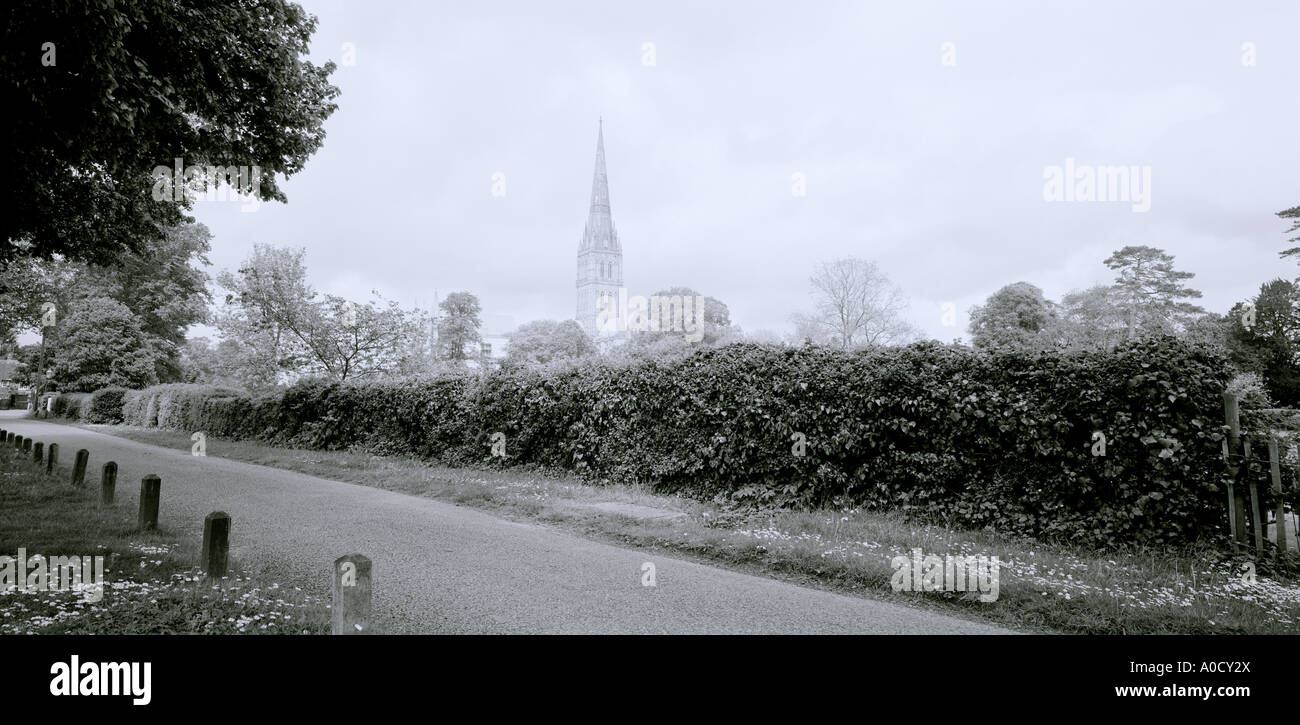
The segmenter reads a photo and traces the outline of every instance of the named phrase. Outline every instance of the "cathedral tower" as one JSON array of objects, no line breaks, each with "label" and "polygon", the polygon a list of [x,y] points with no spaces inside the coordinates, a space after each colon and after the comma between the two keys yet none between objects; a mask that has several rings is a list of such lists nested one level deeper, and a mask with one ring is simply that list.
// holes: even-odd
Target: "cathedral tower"
[{"label": "cathedral tower", "polygon": [[617,233],[612,220],[606,171],[602,120],[599,127],[589,215],[578,250],[576,283],[577,293],[576,320],[591,337],[614,335],[614,330],[597,330],[597,318],[603,298],[611,298],[607,304],[616,305],[623,282],[622,253]]}]

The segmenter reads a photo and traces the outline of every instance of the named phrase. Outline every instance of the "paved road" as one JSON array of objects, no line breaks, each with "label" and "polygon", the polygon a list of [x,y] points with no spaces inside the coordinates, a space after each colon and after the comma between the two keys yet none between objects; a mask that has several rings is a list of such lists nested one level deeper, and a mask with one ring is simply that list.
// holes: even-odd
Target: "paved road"
[{"label": "paved road", "polygon": [[[374,622],[390,633],[721,633],[1005,634],[1009,631],[904,606],[824,592],[641,551],[597,543],[538,526],[507,521],[477,511],[427,499],[219,458],[219,442],[209,441],[209,457],[199,457],[71,427],[22,419],[23,411],[0,411],[0,427],[60,447],[60,462],[67,466],[77,448],[90,450],[89,480],[96,480],[105,460],[118,461],[118,505],[136,507],[140,477],[154,472],[162,477],[160,523],[186,536],[201,538],[203,517],[220,509],[232,515],[231,552],[246,568],[262,562],[282,583],[328,597],[331,562],[343,553],[360,552],[374,560]],[[646,561],[656,564],[656,587],[641,586],[641,566]]]}]

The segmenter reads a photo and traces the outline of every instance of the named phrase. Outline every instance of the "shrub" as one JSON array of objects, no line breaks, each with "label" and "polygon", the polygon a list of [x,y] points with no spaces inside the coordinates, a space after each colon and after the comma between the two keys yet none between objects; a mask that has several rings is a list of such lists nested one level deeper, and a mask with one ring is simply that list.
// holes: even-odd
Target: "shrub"
[{"label": "shrub", "polygon": [[89,409],[90,393],[60,393],[55,396],[54,410],[52,414],[56,416],[85,422]]},{"label": "shrub", "polygon": [[86,421],[92,423],[115,424],[123,422],[123,406],[128,390],[120,387],[106,387],[95,391],[91,394]]},{"label": "shrub", "polygon": [[1267,384],[1259,374],[1252,372],[1246,372],[1235,375],[1228,383],[1226,390],[1237,396],[1241,407],[1258,408],[1273,408],[1273,402],[1267,388]]}]

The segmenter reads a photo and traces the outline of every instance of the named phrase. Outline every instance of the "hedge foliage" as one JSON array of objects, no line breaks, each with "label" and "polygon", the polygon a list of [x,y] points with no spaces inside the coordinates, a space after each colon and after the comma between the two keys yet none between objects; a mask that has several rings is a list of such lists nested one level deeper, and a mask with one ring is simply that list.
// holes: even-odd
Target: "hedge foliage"
[{"label": "hedge foliage", "polygon": [[[1231,375],[1227,362],[1211,352],[1171,338],[1139,341],[1108,352],[983,352],[933,343],[858,352],[743,344],[703,350],[684,359],[624,365],[588,363],[364,384],[304,381],[282,393],[254,398],[233,390],[191,385],[158,386],[124,395],[125,422],[321,449],[359,447],[456,463],[528,463],[562,467],[595,477],[649,483],[661,490],[787,507],[846,506],[894,510],[949,526],[974,527],[1103,547],[1124,543],[1177,544],[1224,529],[1221,394]],[[491,457],[491,433],[505,433],[507,459]],[[1105,455],[1094,455],[1096,431],[1105,437]]]},{"label": "hedge foliage", "polygon": [[88,423],[89,405],[92,393],[75,393],[53,392],[40,395],[36,402],[35,412],[44,415],[43,411],[47,410],[48,400],[54,400],[49,412],[54,417],[66,418]]},{"label": "hedge foliage", "polygon": [[116,424],[123,422],[123,405],[125,396],[128,392],[127,388],[115,387],[107,387],[94,391],[91,395],[86,418],[89,423]]},{"label": "hedge foliage", "polygon": [[127,391],[123,397],[121,411],[123,422],[128,425],[184,430],[201,430],[192,426],[193,421],[199,420],[205,401],[216,398],[245,395],[242,390],[189,383],[174,383],[154,386],[138,391]]}]

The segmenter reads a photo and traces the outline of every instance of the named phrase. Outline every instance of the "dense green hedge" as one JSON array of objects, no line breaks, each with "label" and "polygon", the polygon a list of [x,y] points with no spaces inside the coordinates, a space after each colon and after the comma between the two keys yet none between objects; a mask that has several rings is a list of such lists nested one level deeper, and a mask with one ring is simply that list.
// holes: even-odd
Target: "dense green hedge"
[{"label": "dense green hedge", "polygon": [[[159,386],[125,395],[125,422],[324,449],[360,447],[454,462],[504,463],[490,456],[491,432],[505,432],[507,462],[567,467],[596,477],[651,483],[661,490],[786,506],[847,505],[900,511],[932,521],[1105,546],[1129,542],[1158,544],[1185,542],[1222,528],[1221,393],[1230,376],[1227,363],[1210,352],[1167,338],[1137,342],[1111,352],[981,352],[933,343],[861,352],[740,344],[702,351],[685,359],[626,366],[587,364],[355,385],[306,380],[281,394],[255,398],[206,386]],[[1106,435],[1105,456],[1092,455],[1094,430]],[[807,439],[804,456],[794,454],[795,433]]]},{"label": "dense green hedge", "polygon": [[245,395],[241,390],[205,385],[182,383],[156,385],[143,390],[126,392],[122,401],[122,420],[128,425],[166,428],[180,430],[200,430],[191,425],[201,414],[204,403],[208,399]]},{"label": "dense green hedge", "polygon": [[91,395],[86,416],[86,421],[91,423],[114,424],[123,422],[122,410],[125,396],[129,390],[119,387],[107,387],[94,391]]},{"label": "dense green hedge", "polygon": [[53,405],[49,412],[52,417],[72,419],[84,422],[88,420],[90,393],[77,393],[53,392],[41,394],[35,403],[37,403],[34,413],[37,417],[44,416],[47,409],[47,401],[53,399]]}]

